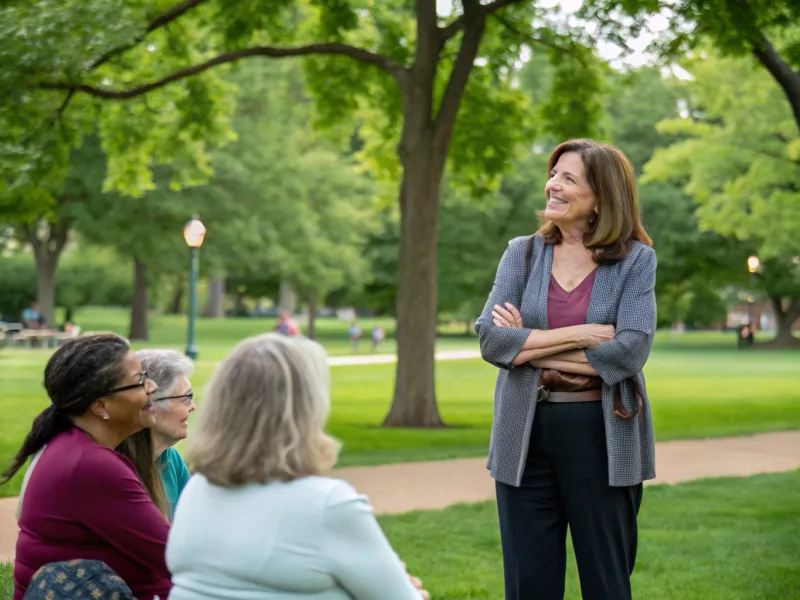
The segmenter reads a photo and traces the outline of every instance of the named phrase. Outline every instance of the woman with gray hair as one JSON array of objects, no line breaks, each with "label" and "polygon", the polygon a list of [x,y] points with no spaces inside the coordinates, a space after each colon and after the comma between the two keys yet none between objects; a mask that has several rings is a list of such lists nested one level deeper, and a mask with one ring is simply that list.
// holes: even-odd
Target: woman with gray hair
[{"label": "woman with gray hair", "polygon": [[[156,411],[156,423],[148,430],[144,430],[124,441],[117,450],[132,460],[142,481],[155,504],[171,521],[179,497],[190,476],[185,463],[173,446],[187,437],[189,414],[195,410],[192,385],[189,379],[193,372],[193,363],[185,354],[174,350],[160,349],[146,349],[135,352],[148,376],[159,386],[152,397]],[[156,478],[149,475],[152,471],[150,465],[154,462],[160,477]]]},{"label": "woman with gray hair", "polygon": [[329,409],[329,372],[325,352],[319,344],[303,338],[289,338],[273,333],[250,338],[240,343],[216,370],[189,444],[188,457],[194,473],[185,489],[170,533],[166,555],[173,583],[170,600],[199,600],[220,598],[346,600],[418,600],[429,597],[417,579],[410,577],[379,527],[368,501],[345,482],[322,475],[335,465],[339,445],[323,432]]}]

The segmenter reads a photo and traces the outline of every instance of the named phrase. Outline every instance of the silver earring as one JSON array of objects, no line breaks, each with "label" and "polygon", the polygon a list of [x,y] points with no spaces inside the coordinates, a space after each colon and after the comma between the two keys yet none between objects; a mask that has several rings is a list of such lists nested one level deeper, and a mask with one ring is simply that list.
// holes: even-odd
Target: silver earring
[{"label": "silver earring", "polygon": [[109,418],[109,414],[108,416],[107,414],[103,416],[104,421],[105,420],[108,420]]}]

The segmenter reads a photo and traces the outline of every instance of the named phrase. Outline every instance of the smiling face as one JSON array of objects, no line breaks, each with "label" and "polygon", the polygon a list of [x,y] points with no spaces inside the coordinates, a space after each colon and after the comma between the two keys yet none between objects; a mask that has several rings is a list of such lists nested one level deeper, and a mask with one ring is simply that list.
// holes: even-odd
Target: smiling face
[{"label": "smiling face", "polygon": [[195,410],[195,405],[189,396],[192,392],[192,386],[190,380],[185,375],[179,375],[173,388],[167,395],[167,399],[156,399],[157,415],[154,433],[164,444],[170,446],[187,437],[188,431],[188,420],[190,413]]},{"label": "smiling face", "polygon": [[566,152],[560,156],[550,172],[549,179],[544,188],[545,195],[547,202],[544,214],[544,218],[562,227],[570,224],[586,229],[594,214],[597,202],[594,194],[587,181],[585,169],[582,159],[576,152]]},{"label": "smiling face", "polygon": [[114,385],[114,389],[132,386],[131,388],[111,393],[100,401],[102,406],[99,412],[104,423],[124,437],[153,426],[156,420],[155,408],[150,396],[157,390],[157,386],[151,379],[145,379],[143,385],[137,385],[142,379],[142,366],[139,360],[133,352],[128,352],[123,361],[123,377]]}]

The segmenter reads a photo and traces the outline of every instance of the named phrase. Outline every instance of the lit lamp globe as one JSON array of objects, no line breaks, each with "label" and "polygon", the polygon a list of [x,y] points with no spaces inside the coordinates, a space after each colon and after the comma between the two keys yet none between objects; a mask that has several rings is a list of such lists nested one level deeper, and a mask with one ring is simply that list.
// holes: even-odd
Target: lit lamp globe
[{"label": "lit lamp globe", "polygon": [[206,232],[206,228],[200,220],[197,217],[193,217],[186,225],[184,229],[184,237],[188,246],[192,248],[199,248],[203,243]]},{"label": "lit lamp globe", "polygon": [[750,256],[747,260],[748,271],[751,273],[755,273],[759,269],[760,263],[760,259],[756,256]]}]

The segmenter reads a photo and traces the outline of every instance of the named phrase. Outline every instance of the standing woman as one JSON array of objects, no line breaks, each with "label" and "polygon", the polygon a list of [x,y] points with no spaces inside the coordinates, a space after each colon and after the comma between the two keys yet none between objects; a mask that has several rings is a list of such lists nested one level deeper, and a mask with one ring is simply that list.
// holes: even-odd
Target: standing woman
[{"label": "standing woman", "polygon": [[33,574],[42,566],[51,563],[84,559],[102,561],[124,580],[137,599],[167,598],[171,585],[165,562],[165,550],[169,527],[167,521],[151,501],[136,474],[132,463],[113,450],[127,437],[155,423],[155,412],[151,397],[156,388],[125,340],[115,335],[86,336],[67,342],[52,355],[45,368],[44,384],[51,403],[35,420],[19,451],[0,482],[5,483],[34,455],[38,460],[27,481],[21,507],[14,573],[14,600],[22,600]]},{"label": "standing woman", "polygon": [[637,551],[637,516],[642,496],[642,481],[655,477],[653,424],[642,371],[649,354],[656,324],[655,285],[656,257],[640,220],[634,174],[628,159],[616,148],[589,140],[570,140],[557,147],[550,157],[543,226],[533,236],[513,239],[502,257],[491,294],[476,326],[483,358],[500,368],[495,389],[493,425],[488,466],[495,481],[504,562],[505,600],[561,600],[564,596],[567,525],[572,537],[584,600],[623,600],[631,598],[630,579]]}]

